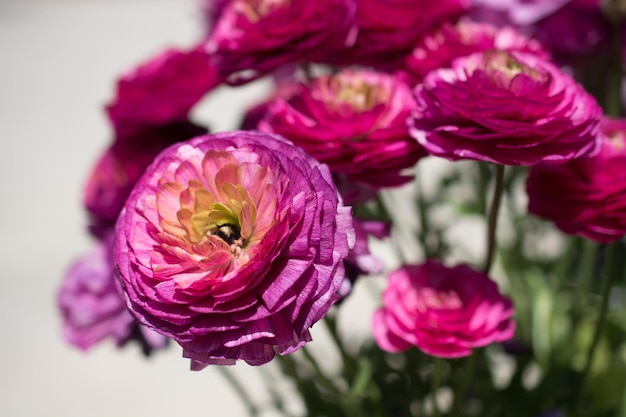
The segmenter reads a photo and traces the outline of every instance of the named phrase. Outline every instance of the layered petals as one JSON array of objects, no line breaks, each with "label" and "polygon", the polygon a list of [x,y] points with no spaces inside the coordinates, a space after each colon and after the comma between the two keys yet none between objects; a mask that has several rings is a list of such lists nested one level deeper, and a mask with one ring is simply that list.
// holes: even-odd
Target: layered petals
[{"label": "layered petals", "polygon": [[150,166],[131,194],[117,224],[116,260],[119,271],[121,288],[135,317],[158,332],[173,338],[183,347],[183,354],[192,360],[192,369],[200,369],[209,364],[234,364],[239,358],[255,366],[270,361],[276,353],[288,354],[310,340],[309,328],[324,315],[336,300],[345,275],[343,261],[355,241],[350,210],[341,203],[327,168],[281,137],[255,132],[242,131],[203,136],[167,149]]},{"label": "layered petals", "polygon": [[604,119],[601,128],[601,146],[599,152],[592,156],[584,157],[562,164],[539,164],[531,168],[527,182],[527,191],[529,199],[528,211],[540,217],[553,221],[557,227],[566,233],[583,236],[601,243],[610,243],[626,236],[626,119]]},{"label": "layered petals", "polygon": [[383,307],[376,312],[373,319],[373,327],[375,340],[382,349],[391,352],[403,351],[413,346],[431,355],[446,358],[462,357],[471,354],[471,349],[511,339],[514,335],[515,323],[512,318],[513,308],[511,301],[500,294],[495,283],[487,276],[464,265],[449,268],[435,261],[428,261],[421,265],[411,265],[405,266],[391,273],[387,287],[383,294]]},{"label": "layered petals", "polygon": [[543,161],[564,162],[594,151],[602,112],[595,99],[570,77],[537,55],[514,51],[501,51],[491,50],[455,60],[451,67],[429,72],[422,84],[415,89],[418,105],[409,120],[412,136],[432,154],[451,160],[472,159],[507,165],[532,165]]}]

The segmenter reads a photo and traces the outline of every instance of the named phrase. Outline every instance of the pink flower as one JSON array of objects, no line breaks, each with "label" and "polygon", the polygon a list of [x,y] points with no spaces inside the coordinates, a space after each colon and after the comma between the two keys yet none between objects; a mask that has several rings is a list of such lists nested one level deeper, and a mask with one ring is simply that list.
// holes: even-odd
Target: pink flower
[{"label": "pink flower", "polygon": [[215,66],[208,55],[198,47],[187,51],[172,49],[166,50],[121,77],[118,81],[116,94],[112,102],[108,104],[107,111],[119,137],[126,137],[126,128],[134,128],[138,125],[163,125],[187,120],[189,110],[209,91],[221,83]]},{"label": "pink flower", "polygon": [[555,225],[565,233],[579,235],[603,243],[607,243],[620,239],[626,235],[626,119],[604,119],[601,128],[601,144],[599,152],[593,156],[583,157],[564,164],[539,164],[532,167],[527,182],[527,189],[529,200],[528,211],[543,218],[554,221]]},{"label": "pink flower", "polygon": [[126,131],[127,136],[122,139],[117,138],[111,146],[103,153],[91,172],[84,189],[83,202],[90,215],[90,220],[92,232],[97,235],[113,226],[130,192],[146,168],[161,151],[170,145],[206,133],[206,129],[187,122],[182,122],[163,126],[145,127]]},{"label": "pink flower", "polygon": [[455,60],[450,68],[436,70],[427,75],[422,85],[415,88],[418,106],[409,120],[411,135],[432,154],[452,160],[473,159],[508,165],[530,165],[544,161],[563,162],[580,156],[593,150],[602,112],[595,99],[571,78],[536,55],[512,51],[486,51]]},{"label": "pink flower", "polygon": [[314,1],[294,0],[233,0],[224,9],[207,45],[207,51],[216,54],[220,61],[220,70],[223,75],[229,77],[229,83],[236,84],[246,82],[270,72],[283,64],[301,61],[319,61],[339,50],[343,50],[353,43],[356,32],[355,16],[356,12],[355,0],[318,0]]},{"label": "pink flower", "polygon": [[411,84],[421,82],[427,73],[442,67],[449,67],[454,59],[478,52],[483,52],[491,49],[502,50],[514,50],[536,54],[548,59],[548,55],[538,41],[527,38],[511,27],[498,28],[488,23],[479,23],[464,19],[454,25],[446,23],[421,39],[413,49],[410,55],[405,58],[403,68],[411,80]]},{"label": "pink flower", "polygon": [[357,39],[353,48],[346,55],[348,63],[356,63],[381,67],[388,67],[403,56],[410,52],[417,40],[429,30],[446,21],[456,20],[469,6],[467,0],[358,0],[358,18],[359,30]]},{"label": "pink flower", "polygon": [[344,278],[343,261],[355,240],[350,209],[342,205],[327,168],[282,138],[257,132],[227,132],[198,138],[167,148],[148,169],[131,194],[117,224],[116,260],[122,288],[130,308],[137,319],[158,332],[173,338],[182,346],[184,356],[192,359],[192,369],[200,369],[209,364],[234,364],[239,358],[255,366],[270,361],[276,353],[285,354],[295,351],[310,340],[309,328],[325,315],[335,301]]},{"label": "pink flower", "polygon": [[67,342],[83,350],[87,350],[102,340],[108,337],[112,338],[119,347],[131,340],[137,340],[143,347],[145,354],[150,354],[152,350],[164,347],[168,339],[138,324],[129,313],[123,300],[116,288],[112,254],[113,235],[109,233],[103,241],[98,241],[91,251],[74,262],[68,271],[58,292],[58,304],[63,320],[62,324],[63,334]]},{"label": "pink flower", "polygon": [[428,261],[421,265],[404,266],[390,274],[388,286],[383,295],[384,306],[375,313],[373,320],[374,339],[382,349],[391,352],[399,352],[414,346],[430,355],[448,358],[462,357],[471,354],[471,349],[511,339],[514,335],[515,323],[512,318],[513,308],[511,301],[500,294],[495,283],[487,275],[475,271],[464,265],[449,268],[435,261]]},{"label": "pink flower", "polygon": [[294,94],[288,99],[277,99],[270,107],[266,116],[259,124],[259,130],[280,134],[292,141],[321,162],[328,164],[333,173],[345,175],[352,181],[378,187],[401,185],[411,180],[412,176],[406,175],[401,171],[412,166],[427,153],[408,134],[406,119],[415,104],[408,86],[391,75],[364,70],[354,70],[346,69],[334,75],[315,79],[310,86],[303,86],[299,94]]}]

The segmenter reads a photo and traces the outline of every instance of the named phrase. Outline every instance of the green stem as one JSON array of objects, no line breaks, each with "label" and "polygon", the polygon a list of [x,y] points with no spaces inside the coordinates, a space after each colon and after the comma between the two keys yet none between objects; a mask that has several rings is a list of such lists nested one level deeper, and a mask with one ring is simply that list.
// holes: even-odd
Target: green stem
[{"label": "green stem", "polygon": [[483,270],[487,275],[491,267],[496,246],[496,230],[498,213],[503,192],[505,165],[495,165],[495,180],[494,191],[489,212],[487,238],[487,252],[483,269]]},{"label": "green stem", "polygon": [[466,361],[465,372],[464,378],[456,391],[454,398],[453,409],[458,411],[460,415],[464,415],[463,408],[463,403],[465,395],[474,375],[476,367],[476,357],[478,356],[478,352],[474,350],[471,355],[467,357]]},{"label": "green stem", "polygon": [[248,410],[250,416],[259,416],[259,411],[257,407],[253,402],[247,392],[243,386],[238,380],[231,372],[230,370],[222,366],[217,367],[218,370],[241,399]]},{"label": "green stem", "polygon": [[437,399],[437,392],[441,386],[443,370],[443,361],[441,358],[435,357],[433,362],[434,364],[433,380],[431,390],[433,409],[433,417],[439,417],[441,413],[439,407]]},{"label": "green stem", "polygon": [[607,248],[604,269],[604,277],[602,293],[602,298],[598,320],[595,329],[591,345],[588,351],[585,364],[582,373],[580,383],[578,390],[576,412],[581,412],[582,400],[584,396],[587,385],[587,380],[589,372],[592,367],[598,345],[601,338],[603,329],[606,319],[609,303],[611,289],[616,273],[616,269],[617,253],[619,242],[610,244]]},{"label": "green stem", "polygon": [[336,347],[340,354],[343,364],[344,371],[344,375],[349,385],[352,383],[356,369],[353,361],[349,354],[348,354],[338,333],[336,320],[334,316],[330,313],[325,316],[322,321],[326,326]]},{"label": "green stem", "polygon": [[[427,212],[428,208],[428,205],[424,197],[423,189],[421,183],[421,175],[417,172],[415,183],[416,190],[417,194],[417,203],[419,214],[420,228],[419,239],[423,249],[425,258],[428,259],[433,255],[428,243],[429,227]],[[419,166],[415,168],[419,171]]]}]

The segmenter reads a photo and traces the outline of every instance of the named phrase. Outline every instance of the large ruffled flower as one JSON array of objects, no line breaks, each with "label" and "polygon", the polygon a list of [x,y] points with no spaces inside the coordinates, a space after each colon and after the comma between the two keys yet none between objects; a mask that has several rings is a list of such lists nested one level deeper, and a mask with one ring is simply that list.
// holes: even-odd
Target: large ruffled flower
[{"label": "large ruffled flower", "polygon": [[468,8],[469,2],[465,0],[357,0],[358,6],[358,18],[359,30],[355,45],[350,51],[345,52],[344,62],[365,64],[380,67],[388,67],[404,55],[410,52],[417,40],[429,30],[446,21],[456,20]]},{"label": "large ruffled flower", "polygon": [[364,70],[354,70],[346,69],[334,75],[314,79],[310,87],[303,85],[300,92],[287,99],[279,99],[272,103],[264,119],[259,125],[260,130],[277,133],[292,141],[321,162],[328,164],[333,173],[346,175],[349,180],[377,187],[394,186],[409,182],[412,177],[401,172],[406,168],[412,167],[427,152],[409,136],[405,120],[415,106],[410,89],[407,85],[391,75]]},{"label": "large ruffled flower", "polygon": [[284,64],[301,60],[314,61],[324,61],[328,56],[353,44],[356,33],[356,0],[318,0],[314,1],[296,0],[233,0],[224,9],[207,45],[208,52],[217,54],[221,73],[229,78],[229,82],[235,84],[248,81],[273,70]]},{"label": "large ruffled flower", "polygon": [[500,294],[496,285],[487,275],[473,270],[464,265],[449,268],[435,261],[428,261],[424,264],[405,266],[391,273],[389,279],[388,286],[383,295],[384,306],[375,313],[373,323],[375,340],[382,349],[391,352],[399,352],[414,346],[433,356],[452,358],[471,355],[471,349],[511,339],[514,335],[515,323],[512,318],[513,308],[511,301]]},{"label": "large ruffled flower", "polygon": [[469,159],[487,161],[508,165],[531,165],[543,161],[562,162],[578,157],[595,149],[597,133],[602,112],[595,99],[570,77],[536,55],[513,51],[508,52],[491,50],[455,60],[451,67],[429,72],[422,84],[414,89],[419,104],[409,120],[412,135],[432,154],[452,160]]},{"label": "large ruffled flower", "polygon": [[142,346],[145,354],[150,354],[152,350],[166,346],[167,338],[137,323],[129,313],[123,300],[116,287],[112,253],[113,236],[110,232],[103,240],[96,243],[92,250],[74,262],[69,269],[59,289],[57,301],[62,315],[62,334],[69,343],[83,350],[87,350],[105,338],[111,337],[119,347],[132,340],[137,340]]},{"label": "large ruffled flower", "polygon": [[196,138],[167,149],[150,166],[131,194],[117,224],[116,259],[122,288],[130,308],[139,321],[174,339],[184,348],[184,356],[192,359],[192,369],[200,369],[208,364],[234,364],[239,358],[255,366],[270,361],[276,353],[285,354],[292,352],[310,340],[309,328],[323,317],[338,297],[337,293],[344,279],[343,261],[355,241],[350,208],[342,205],[328,169],[282,138],[258,132],[228,132]]},{"label": "large ruffled flower", "polygon": [[442,67],[449,67],[454,59],[493,49],[500,50],[514,50],[533,53],[545,58],[549,56],[538,41],[526,37],[512,27],[499,28],[487,23],[478,23],[467,19],[463,19],[454,25],[446,23],[424,37],[420,40],[409,55],[404,59],[403,72],[408,75],[411,84],[421,82],[427,73]]},{"label": "large ruffled flower", "polygon": [[528,212],[553,221],[557,227],[566,233],[580,235],[602,243],[607,243],[620,239],[626,235],[626,120],[605,119],[601,127],[601,147],[599,152],[592,156],[579,158],[564,164],[539,164],[532,167],[527,182],[527,190],[529,199]]},{"label": "large ruffled flower", "polygon": [[118,80],[116,95],[107,107],[108,115],[115,128],[118,138],[129,136],[126,130],[133,130],[138,126],[153,126],[185,121],[191,108],[209,91],[221,83],[222,79],[218,75],[218,71],[210,56],[201,48],[196,48],[186,51],[171,48],[164,51],[125,74]]}]

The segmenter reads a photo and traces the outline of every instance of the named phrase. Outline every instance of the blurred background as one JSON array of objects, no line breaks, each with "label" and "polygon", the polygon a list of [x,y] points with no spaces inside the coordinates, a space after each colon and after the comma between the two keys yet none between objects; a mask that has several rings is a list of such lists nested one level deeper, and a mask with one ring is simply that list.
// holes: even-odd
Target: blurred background
[{"label": "blurred background", "polygon": [[[0,416],[92,417],[101,416],[243,416],[247,411],[218,368],[210,367],[201,372],[191,372],[177,345],[146,359],[135,344],[119,350],[107,341],[84,353],[66,344],[60,335],[60,320],[55,301],[57,288],[70,262],[89,249],[91,242],[84,228],[86,217],[81,206],[82,187],[92,165],[111,139],[111,132],[101,108],[113,95],[115,79],[123,72],[167,46],[189,46],[199,39],[203,28],[199,7],[194,0],[0,0],[0,139],[4,148],[0,152],[0,356]],[[252,101],[264,91],[263,85],[258,84],[234,91],[217,90],[196,112],[215,131],[235,127],[242,109],[239,103]],[[232,369],[256,395],[263,395],[259,373],[245,364]]]}]

